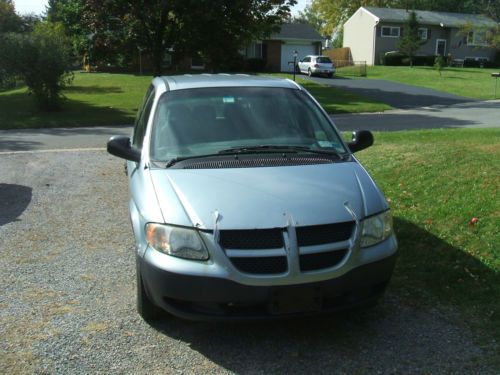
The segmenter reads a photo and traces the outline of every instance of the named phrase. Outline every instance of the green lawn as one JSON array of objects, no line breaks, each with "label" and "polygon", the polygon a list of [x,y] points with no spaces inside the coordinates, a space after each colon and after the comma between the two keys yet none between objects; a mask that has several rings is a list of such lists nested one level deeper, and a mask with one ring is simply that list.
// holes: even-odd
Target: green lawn
[{"label": "green lawn", "polygon": [[[372,66],[368,68],[367,79],[384,79],[397,82],[429,88],[461,96],[485,100],[494,99],[495,79],[491,77],[491,72],[500,72],[500,69],[458,68],[444,68],[441,77],[436,69],[429,67],[412,67]],[[497,96],[500,100],[500,81]]]},{"label": "green lawn", "polygon": [[[437,301],[457,306],[476,324],[485,331],[500,332],[500,201],[499,197],[500,177],[500,129],[451,129],[435,130],[375,133],[375,146],[356,154],[375,179],[388,199],[394,216],[400,251],[400,256],[391,286],[402,295],[419,305],[427,303],[431,305]],[[475,225],[470,222],[473,217],[479,219]]]},{"label": "green lawn", "polygon": [[[61,112],[40,112],[36,107],[32,97],[27,93],[27,89],[23,88],[0,93],[0,129],[26,128],[65,127],[132,124],[138,106],[151,80],[151,76],[137,76],[126,74],[88,73],[75,73],[74,83],[63,92],[65,97]],[[362,112],[377,112],[392,108],[387,105],[299,78],[299,83],[306,87],[327,111],[331,113]],[[289,79],[290,75],[273,75]]]},{"label": "green lawn", "polygon": [[135,113],[148,86],[151,81],[151,77],[120,74],[92,73],[75,73],[74,83],[63,92],[65,98],[62,104],[62,110],[57,112],[41,112],[36,108],[33,98],[27,93],[27,89],[23,88],[0,93],[0,129],[19,128],[68,127],[82,126],[131,124],[135,117]]}]

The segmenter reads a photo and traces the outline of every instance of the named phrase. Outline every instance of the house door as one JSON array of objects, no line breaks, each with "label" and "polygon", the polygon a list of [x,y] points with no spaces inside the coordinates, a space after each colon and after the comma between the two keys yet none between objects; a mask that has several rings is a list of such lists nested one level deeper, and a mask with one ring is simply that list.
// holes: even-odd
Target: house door
[{"label": "house door", "polygon": [[446,52],[446,40],[444,39],[437,39],[436,42],[436,55],[438,55],[445,56]]}]

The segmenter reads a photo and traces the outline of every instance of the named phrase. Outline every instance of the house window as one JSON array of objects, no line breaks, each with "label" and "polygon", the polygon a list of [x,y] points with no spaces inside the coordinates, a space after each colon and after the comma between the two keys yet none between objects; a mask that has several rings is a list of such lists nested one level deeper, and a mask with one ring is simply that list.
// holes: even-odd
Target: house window
[{"label": "house window", "polygon": [[486,37],[486,32],[483,30],[476,30],[474,31],[470,31],[467,36],[467,44],[471,46],[487,46]]},{"label": "house window", "polygon": [[427,40],[428,38],[428,29],[426,28],[418,28],[418,34],[419,38],[423,40]]},{"label": "house window", "polygon": [[382,29],[381,33],[382,37],[389,37],[398,38],[400,35],[400,27],[395,27],[383,26]]}]

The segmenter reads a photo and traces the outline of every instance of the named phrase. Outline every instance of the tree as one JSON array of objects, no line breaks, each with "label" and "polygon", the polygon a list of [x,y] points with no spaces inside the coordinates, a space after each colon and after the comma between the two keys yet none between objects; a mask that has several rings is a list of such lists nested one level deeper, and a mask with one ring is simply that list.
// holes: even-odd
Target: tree
[{"label": "tree", "polygon": [[405,21],[404,32],[402,36],[398,45],[400,51],[404,53],[409,57],[410,61],[410,67],[414,66],[413,65],[413,61],[416,51],[427,41],[422,41],[418,31],[420,25],[419,24],[416,13],[413,11],[411,11],[408,16],[407,20]]},{"label": "tree", "polygon": [[173,49],[176,55],[200,53],[214,71],[224,67],[237,55],[238,50],[247,43],[265,36],[272,32],[290,10],[290,6],[295,4],[296,0],[144,0],[85,0],[84,23],[95,37],[95,47],[110,50],[117,48],[131,52],[135,48],[139,47],[153,58],[155,76],[161,74],[163,60],[167,50]]},{"label": "tree", "polygon": [[14,5],[11,0],[0,0],[0,33],[9,32],[16,32],[20,31],[22,26],[22,22],[21,18],[16,14]]},{"label": "tree", "polygon": [[32,33],[8,33],[0,36],[0,68],[10,73],[21,76],[34,96],[40,108],[46,110],[59,110],[61,89],[71,82],[72,76],[71,69],[70,46],[62,25],[48,22],[41,22],[36,24]]},{"label": "tree", "polygon": [[[320,33],[322,33],[323,28],[325,23],[318,12],[314,9],[313,9],[311,5],[307,5],[304,10],[299,12],[298,16],[297,16],[292,19],[292,22],[299,23],[307,23],[311,25],[314,29]],[[328,37],[331,35],[327,35]]]},{"label": "tree", "polygon": [[[174,10],[176,20],[181,25],[180,32],[173,46],[175,50],[185,49],[189,54],[199,53],[206,61],[211,71],[225,70],[230,68],[233,62],[239,58],[239,50],[254,41],[268,37],[271,33],[279,30],[280,23],[289,15],[290,7],[295,4],[295,0],[180,0]],[[182,41],[183,46],[177,42]]]}]

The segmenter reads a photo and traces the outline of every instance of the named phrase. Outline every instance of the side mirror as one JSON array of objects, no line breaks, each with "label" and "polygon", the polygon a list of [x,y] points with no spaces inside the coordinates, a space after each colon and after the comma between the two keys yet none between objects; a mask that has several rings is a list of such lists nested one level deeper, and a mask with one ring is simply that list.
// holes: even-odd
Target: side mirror
[{"label": "side mirror", "polygon": [[109,139],[107,145],[107,149],[108,153],[121,158],[132,161],[139,162],[141,157],[141,151],[135,147],[131,146],[130,138],[125,136],[114,136]]},{"label": "side mirror", "polygon": [[354,131],[352,134],[352,141],[348,142],[348,146],[351,152],[356,152],[365,149],[369,147],[374,144],[374,139],[373,135],[370,131],[364,130]]}]

